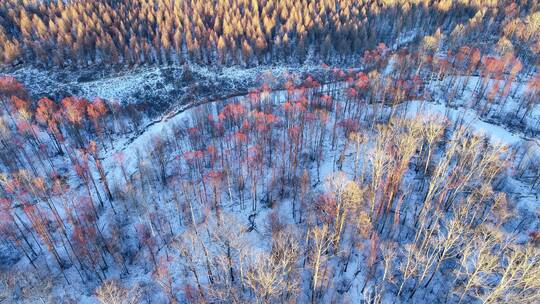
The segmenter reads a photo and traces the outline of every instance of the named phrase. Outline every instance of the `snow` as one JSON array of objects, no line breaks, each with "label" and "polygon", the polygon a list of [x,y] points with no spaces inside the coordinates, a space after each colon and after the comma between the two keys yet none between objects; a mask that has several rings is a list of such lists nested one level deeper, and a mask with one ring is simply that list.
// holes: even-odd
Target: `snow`
[{"label": "snow", "polygon": [[442,104],[429,102],[422,100],[415,100],[407,102],[408,112],[409,110],[408,116],[411,118],[417,115],[430,116],[436,115],[441,119],[448,118],[455,122],[461,120],[465,126],[469,128],[476,135],[488,138],[492,144],[501,144],[511,146],[521,142],[522,138],[500,126],[489,123],[482,120],[476,111],[464,107],[450,108]]},{"label": "snow", "polygon": [[[409,118],[417,116],[431,117],[436,116],[440,119],[449,119],[454,122],[461,121],[463,125],[475,134],[487,138],[492,145],[504,145],[510,147],[516,147],[526,142],[532,143],[532,154],[540,157],[540,145],[537,138],[530,138],[500,125],[485,121],[476,110],[462,106],[464,98],[453,106],[447,106],[439,101],[417,100],[406,101],[397,108],[406,108]],[[167,115],[156,123],[151,125],[139,136],[133,142],[124,144],[122,150],[126,156],[126,161],[134,163],[137,149],[151,146],[151,141],[169,131],[173,125],[188,121],[192,112],[198,108],[187,105],[178,109],[171,115]],[[232,79],[244,77],[253,71],[247,72],[237,68],[224,68],[221,73]],[[527,197],[517,203],[520,208],[524,208],[534,213],[540,206],[536,200]],[[321,178],[335,170],[335,154],[330,160],[322,163],[321,170]],[[244,97],[240,96],[223,100],[213,102],[223,104],[241,101]],[[271,93],[271,97],[280,99],[284,102],[284,91],[279,90]],[[287,68],[266,71],[270,74],[278,73],[285,73]],[[211,76],[210,71],[204,67],[197,71]],[[392,61],[389,61],[389,68],[385,69],[385,73],[391,73]],[[468,83],[470,87],[476,85],[474,79]],[[430,89],[435,91],[439,89],[435,83]]]},{"label": "snow", "polygon": [[[540,146],[537,138],[529,138],[502,125],[486,121],[475,110],[465,107],[463,100],[457,102],[452,106],[445,105],[437,99],[432,100],[413,100],[402,103],[398,108],[407,111],[407,116],[411,118],[418,116],[425,117],[437,117],[454,121],[462,121],[473,133],[486,137],[491,144],[502,144],[514,148],[525,142],[532,142],[533,152],[540,155]],[[150,124],[139,134],[132,138],[125,138],[118,141],[115,151],[109,151],[104,157],[104,163],[109,178],[116,180],[120,178],[120,169],[116,166],[114,157],[116,152],[123,152],[125,156],[125,163],[129,173],[133,174],[137,171],[136,162],[137,152],[147,153],[156,138],[160,138],[169,132],[173,126],[189,121],[192,116],[202,105],[191,107],[193,104],[185,104]],[[137,75],[131,74],[93,81],[81,84],[81,89],[90,99],[92,94],[110,99],[123,98],[133,90],[150,82],[163,82],[162,76],[158,70],[151,68]],[[275,209],[260,208],[255,219],[257,230],[245,235],[253,251],[266,249],[265,228],[272,212],[276,212],[285,223],[293,224],[289,200],[282,200]],[[517,200],[517,207],[531,214],[536,213],[539,207],[537,196],[532,195],[528,185],[515,179],[510,179],[508,185],[519,194],[514,196]],[[219,77],[228,81],[238,81],[243,78],[250,77],[255,73],[261,73],[261,68],[248,69],[224,68],[217,74],[209,69],[198,67],[192,67],[193,71],[207,78]],[[321,180],[336,170],[335,161],[340,149],[331,152],[326,145],[327,153],[321,167]],[[142,282],[151,280],[149,273],[144,271],[144,267],[130,267],[131,275],[126,283]],[[274,79],[283,78],[288,72],[288,67],[266,69],[263,82],[270,82]],[[243,224],[247,224],[247,218],[251,213],[249,209],[239,210],[238,206],[229,206],[228,214],[234,217]],[[357,300],[365,296],[359,293],[365,273],[363,272],[354,279],[350,294],[352,298]],[[344,278],[351,279],[356,271],[362,269],[361,258],[353,259]],[[76,300],[81,303],[95,303],[95,299],[83,293],[81,286],[72,290],[81,296]],[[242,96],[213,102],[213,105],[231,102],[242,101]],[[284,103],[284,91],[272,92],[270,98],[278,98]],[[313,185],[316,191],[321,191],[325,188],[323,183]],[[101,218],[101,224],[106,225],[110,212]],[[384,74],[390,74],[392,67],[390,63]],[[174,209],[162,203],[159,208]],[[163,198],[156,198],[152,201],[163,203]],[[430,90],[437,91],[438,87],[434,85]],[[54,292],[61,294],[60,290]],[[532,226],[537,225],[537,220]],[[344,166],[345,172],[348,166]],[[164,193],[165,197],[170,193]]]},{"label": "snow", "polygon": [[167,67],[149,66],[143,66],[133,67],[123,71],[106,73],[101,70],[93,70],[89,67],[88,72],[78,72],[68,73],[58,70],[44,70],[31,67],[24,67],[9,73],[25,85],[35,97],[50,96],[64,97],[68,95],[73,95],[86,98],[91,100],[98,97],[123,103],[132,103],[163,97],[177,100],[182,95],[186,95],[186,89],[195,83],[206,85],[219,82],[223,89],[222,94],[247,91],[246,84],[259,85],[263,83],[271,83],[285,80],[290,76],[312,73],[321,73],[324,69],[318,64],[294,65],[264,65],[248,68],[235,66],[219,68],[190,64],[189,69],[193,75],[193,79],[188,81],[182,79],[184,66],[172,65]]}]

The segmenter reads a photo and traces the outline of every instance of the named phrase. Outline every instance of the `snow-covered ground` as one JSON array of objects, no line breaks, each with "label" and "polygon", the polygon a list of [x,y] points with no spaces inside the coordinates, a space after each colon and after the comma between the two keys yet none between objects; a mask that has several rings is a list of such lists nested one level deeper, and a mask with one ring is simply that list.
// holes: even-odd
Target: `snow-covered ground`
[{"label": "snow-covered ground", "polygon": [[[51,96],[59,98],[71,95],[87,98],[91,100],[98,97],[123,103],[137,102],[159,98],[176,99],[189,92],[189,86],[200,85],[203,92],[193,98],[203,98],[218,93],[222,96],[237,93],[245,92],[249,89],[266,83],[270,84],[287,80],[288,76],[294,76],[312,73],[321,75],[324,69],[319,65],[293,65],[259,66],[251,68],[233,67],[214,68],[192,64],[189,66],[190,75],[186,77],[184,66],[178,66],[174,65],[166,67],[144,66],[130,68],[123,71],[105,73],[104,71],[94,70],[82,71],[44,70],[31,67],[24,67],[9,73],[23,83],[33,96],[39,97],[46,96]],[[219,84],[220,88],[217,92],[208,89],[204,93],[205,87],[214,84]]]},{"label": "snow-covered ground", "polygon": [[[484,137],[493,145],[501,145],[516,148],[528,142],[532,143],[532,154],[540,158],[540,148],[537,138],[529,138],[499,125],[484,121],[477,111],[460,106],[446,106],[435,101],[419,100],[412,100],[399,104],[397,112],[406,111],[409,118],[418,117],[433,118],[455,122],[460,122],[475,134]],[[136,155],[140,154],[152,146],[152,142],[170,132],[175,125],[188,124],[198,110],[197,106],[185,109],[181,109],[174,114],[153,124],[134,140],[119,146],[119,150],[126,156],[126,166],[134,172],[136,163]],[[528,222],[526,232],[540,228],[540,221],[534,217],[540,207],[537,190],[532,189],[522,181],[511,178],[507,183],[507,191],[517,208],[532,218],[532,222]],[[339,155],[337,150],[333,153],[328,154],[322,166],[321,173],[323,177],[336,170],[334,162]],[[290,214],[290,202],[282,202],[277,211],[283,221],[289,222],[293,220]],[[231,206],[229,215],[235,217],[237,221],[246,224],[250,213]],[[265,237],[258,231],[248,234],[251,245],[255,248],[265,245]],[[257,215],[255,222],[257,227],[264,227],[267,223],[271,210],[263,209]],[[241,96],[214,102],[210,107],[217,103],[221,108],[222,104],[243,102],[245,98]],[[349,294],[350,299],[356,299],[364,297],[359,290],[361,284],[355,284]],[[111,155],[104,161],[112,168],[115,161]],[[356,261],[351,261],[350,269],[361,269],[363,265],[356,265]],[[354,277],[360,282],[363,277],[356,277],[358,273],[352,273],[348,274],[350,280]],[[324,184],[315,185],[315,191],[324,191]],[[270,98],[280,98],[281,92],[273,92]],[[120,172],[110,173],[119,177]]]},{"label": "snow-covered ground", "polygon": [[[537,137],[531,137],[510,127],[492,120],[489,121],[475,110],[465,105],[466,98],[458,99],[450,105],[444,103],[440,83],[435,83],[428,89],[434,97],[424,100],[409,100],[398,105],[396,113],[406,112],[409,117],[436,117],[441,120],[459,121],[474,133],[485,137],[493,145],[501,144],[516,149],[525,145],[530,146],[530,159],[540,159],[540,148]],[[214,112],[225,104],[232,103],[248,103],[246,96],[236,96],[199,105],[190,103],[180,104],[151,123],[139,133],[120,138],[114,143],[114,148],[102,156],[108,178],[113,181],[122,179],[123,173],[118,165],[118,154],[124,155],[124,165],[129,176],[136,175],[138,170],[137,155],[147,156],[147,161],[155,141],[166,138],[177,125],[188,125],[203,107],[211,107]],[[155,85],[166,81],[162,69],[150,68],[136,75],[130,74],[78,83],[82,94],[87,97],[99,96],[111,99],[121,99],[128,101],[133,91],[150,84]],[[253,78],[253,74],[258,74],[256,82],[272,84],[273,81],[281,81],[288,76],[289,68],[278,68],[261,71],[260,68],[249,70],[232,68],[222,69],[218,74],[205,68],[191,67],[192,72],[206,79],[218,78],[223,81],[235,84],[246,78]],[[538,192],[523,181],[510,176],[505,189],[518,208],[528,217],[532,218],[524,229],[524,233],[538,229],[540,225],[539,218],[534,216],[539,210]],[[285,223],[290,224],[294,222],[290,213],[290,201],[285,200],[276,207],[276,211],[266,208],[259,209],[254,220],[258,229],[246,234],[246,239],[254,251],[266,248],[268,239],[264,228],[267,224],[272,213],[276,212]],[[351,262],[350,269],[343,277],[355,282],[348,296],[355,301],[365,296],[360,293],[361,283],[366,273],[353,271],[364,267],[359,258]],[[131,264],[129,268],[131,275],[127,278],[121,278],[118,271],[112,271],[111,277],[117,277],[125,281],[128,285],[152,281],[151,274],[145,266]],[[171,214],[176,212],[167,189],[160,194],[156,191],[149,191],[149,200],[148,213],[158,206]],[[95,299],[83,286],[75,286],[70,290],[66,290],[64,286],[59,285],[54,292],[58,294],[70,294],[77,297],[79,303],[96,303]],[[240,226],[247,226],[250,213],[249,208],[242,210],[233,202],[227,202],[225,211],[232,220],[241,223]],[[322,178],[336,170],[336,160],[340,155],[339,149],[331,151],[329,145],[325,144],[326,155],[320,169]],[[278,101],[279,106],[286,102],[283,91],[274,91],[267,97]],[[112,211],[107,208],[100,220],[99,226],[106,227],[112,216]],[[134,222],[146,221],[134,210],[128,212]],[[174,86],[169,83],[160,88],[151,87],[156,90],[172,91]],[[324,183],[312,185],[316,193],[324,191]],[[200,209],[196,211],[198,217],[203,217],[204,210]],[[539,112],[537,108],[532,111],[533,118]],[[349,161],[345,166],[347,171],[351,165]],[[390,74],[392,68],[388,67],[386,74]],[[241,88],[230,85],[235,91]],[[26,71],[27,75],[32,75],[33,71]],[[507,106],[512,108],[512,99]],[[477,83],[472,80],[470,87]],[[47,90],[44,86],[37,90]],[[463,97],[470,96],[468,91]]]}]

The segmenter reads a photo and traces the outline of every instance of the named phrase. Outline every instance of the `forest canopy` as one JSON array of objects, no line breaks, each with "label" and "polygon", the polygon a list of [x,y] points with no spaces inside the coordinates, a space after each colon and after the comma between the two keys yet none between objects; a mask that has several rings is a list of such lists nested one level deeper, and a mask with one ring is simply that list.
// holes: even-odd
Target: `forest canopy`
[{"label": "forest canopy", "polygon": [[[494,41],[502,52],[517,52],[521,57],[531,59],[540,51],[539,29],[540,15],[537,11],[537,0],[524,1],[462,0],[407,1],[403,0],[360,1],[346,0],[299,1],[285,0],[194,0],[190,1],[138,0],[115,1],[111,0],[48,1],[28,0],[5,0],[0,3],[0,60],[5,65],[25,63],[43,67],[56,66],[82,67],[92,65],[182,63],[186,61],[202,64],[247,65],[269,64],[278,61],[303,63],[310,55],[318,61],[336,60],[341,61],[374,47],[381,42],[391,45],[416,40],[441,30],[446,33],[455,49],[470,41],[480,42],[491,37],[501,37],[499,41]],[[437,39],[432,47],[437,48]]]}]

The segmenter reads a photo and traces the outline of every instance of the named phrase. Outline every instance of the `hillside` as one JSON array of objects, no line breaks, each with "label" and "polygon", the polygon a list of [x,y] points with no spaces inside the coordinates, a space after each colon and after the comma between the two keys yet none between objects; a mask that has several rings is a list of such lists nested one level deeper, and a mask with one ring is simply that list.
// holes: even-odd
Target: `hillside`
[{"label": "hillside", "polygon": [[539,17],[537,1],[305,1],[269,0],[185,1],[133,0],[64,1],[6,0],[0,3],[0,67],[0,303],[435,303],[536,303],[540,301],[540,126]]}]

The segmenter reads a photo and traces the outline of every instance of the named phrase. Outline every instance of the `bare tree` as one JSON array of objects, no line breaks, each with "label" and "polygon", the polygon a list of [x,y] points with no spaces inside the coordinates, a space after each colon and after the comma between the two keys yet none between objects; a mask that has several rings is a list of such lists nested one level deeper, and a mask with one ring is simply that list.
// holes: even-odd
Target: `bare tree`
[{"label": "bare tree", "polygon": [[128,288],[123,287],[118,281],[114,280],[106,281],[100,286],[95,290],[95,294],[100,304],[134,304],[139,303],[140,297],[140,292],[138,287]]},{"label": "bare tree", "polygon": [[314,303],[315,301],[315,295],[318,289],[320,281],[320,273],[321,267],[325,264],[326,260],[325,255],[327,251],[330,247],[332,243],[332,237],[327,224],[325,224],[320,227],[317,227],[310,229],[310,236],[313,241],[312,254],[312,287],[311,302]]},{"label": "bare tree", "polygon": [[272,249],[270,253],[260,252],[254,254],[249,259],[245,282],[253,292],[259,303],[273,303],[279,300],[287,300],[299,290],[299,283],[298,260],[300,249],[297,241],[289,229],[278,233],[274,238],[272,244]]}]

